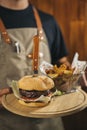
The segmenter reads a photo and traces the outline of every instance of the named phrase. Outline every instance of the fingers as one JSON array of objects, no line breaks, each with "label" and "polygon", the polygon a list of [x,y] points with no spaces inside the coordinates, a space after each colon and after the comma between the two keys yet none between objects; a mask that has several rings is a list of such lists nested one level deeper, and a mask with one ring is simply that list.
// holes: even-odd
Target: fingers
[{"label": "fingers", "polygon": [[11,88],[4,88],[0,90],[0,109],[3,108],[2,101],[1,102],[2,99],[3,94],[4,95],[12,92]]},{"label": "fingers", "polygon": [[11,93],[11,88],[3,88],[5,89],[1,89],[0,92],[0,96],[3,96],[5,94]]}]

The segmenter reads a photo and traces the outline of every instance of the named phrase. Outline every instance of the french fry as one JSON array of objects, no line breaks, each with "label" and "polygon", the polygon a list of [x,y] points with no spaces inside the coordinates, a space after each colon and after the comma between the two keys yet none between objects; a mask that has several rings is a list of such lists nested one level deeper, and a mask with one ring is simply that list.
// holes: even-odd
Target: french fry
[{"label": "french fry", "polygon": [[64,74],[68,75],[72,75],[73,73],[73,69],[69,68],[64,64],[63,64],[59,67],[56,66],[58,65],[54,65],[52,69],[46,70],[47,75],[52,78],[55,78],[61,75],[65,75]]}]

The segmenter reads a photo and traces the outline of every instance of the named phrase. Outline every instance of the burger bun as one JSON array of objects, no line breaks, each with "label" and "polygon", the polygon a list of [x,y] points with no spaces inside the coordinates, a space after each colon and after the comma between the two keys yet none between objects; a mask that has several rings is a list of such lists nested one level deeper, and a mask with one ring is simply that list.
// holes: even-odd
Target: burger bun
[{"label": "burger bun", "polygon": [[25,76],[18,81],[18,86],[20,89],[29,90],[29,91],[33,90],[44,91],[50,89],[54,87],[54,83],[52,79],[46,76],[35,76],[35,77],[31,75],[27,76]]},{"label": "burger bun", "polygon": [[48,105],[49,102],[31,102],[27,103],[22,100],[19,100],[19,103],[26,106],[31,107],[35,107],[33,108],[39,107],[43,107],[47,105]]}]

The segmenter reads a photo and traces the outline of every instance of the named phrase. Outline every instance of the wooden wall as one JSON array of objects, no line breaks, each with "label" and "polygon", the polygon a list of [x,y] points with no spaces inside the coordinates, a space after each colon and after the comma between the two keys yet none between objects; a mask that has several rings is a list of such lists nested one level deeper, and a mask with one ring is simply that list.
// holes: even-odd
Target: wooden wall
[{"label": "wooden wall", "polygon": [[74,57],[75,52],[78,52],[80,56],[79,57],[80,60],[87,60],[87,56],[86,52],[87,48],[87,0],[31,0],[34,5],[43,11],[53,15],[60,26],[61,29],[67,46],[70,55],[69,56],[70,61],[72,61],[73,55]]}]

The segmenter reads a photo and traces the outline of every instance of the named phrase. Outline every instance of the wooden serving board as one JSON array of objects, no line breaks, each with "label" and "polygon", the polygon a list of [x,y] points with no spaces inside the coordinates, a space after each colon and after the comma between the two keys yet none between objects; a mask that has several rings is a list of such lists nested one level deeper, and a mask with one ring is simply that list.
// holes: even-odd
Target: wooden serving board
[{"label": "wooden serving board", "polygon": [[14,113],[19,115],[28,117],[41,118],[48,118],[60,116],[64,116],[69,115],[82,110],[87,106],[87,95],[83,90],[79,89],[76,90],[78,91],[71,93],[60,96],[54,97],[52,100],[47,106],[38,108],[34,108],[30,107],[20,104],[18,100],[14,95],[15,94],[11,94],[5,95],[2,97],[2,103],[5,108],[10,111]]}]

